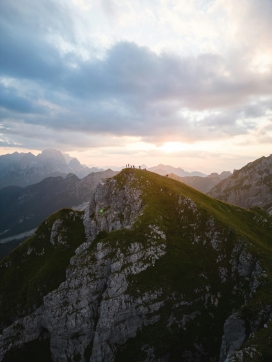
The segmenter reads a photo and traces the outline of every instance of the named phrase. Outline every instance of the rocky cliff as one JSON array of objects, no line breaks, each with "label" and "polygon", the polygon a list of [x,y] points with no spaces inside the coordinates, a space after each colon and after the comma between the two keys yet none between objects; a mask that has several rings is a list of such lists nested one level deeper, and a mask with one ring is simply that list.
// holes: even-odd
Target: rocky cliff
[{"label": "rocky cliff", "polygon": [[271,243],[272,219],[268,214],[249,211],[217,201],[177,181],[146,171],[128,169],[98,185],[84,214],[66,209],[54,214],[39,227],[35,236],[25,242],[0,263],[0,312],[2,331],[0,337],[0,361],[11,361],[163,361],[268,361],[272,354],[271,336],[272,328],[272,300],[271,296],[272,276],[272,247]]},{"label": "rocky cliff", "polygon": [[233,175],[215,186],[209,193],[212,197],[246,208],[257,206],[261,207],[271,213],[272,213],[272,155],[260,158],[248,164],[239,170],[234,170]]}]

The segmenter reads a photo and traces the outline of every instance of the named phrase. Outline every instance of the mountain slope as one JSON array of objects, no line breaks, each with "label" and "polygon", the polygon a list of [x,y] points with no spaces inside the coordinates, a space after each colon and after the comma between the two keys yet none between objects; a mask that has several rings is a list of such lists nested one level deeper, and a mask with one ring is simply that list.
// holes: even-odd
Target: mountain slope
[{"label": "mountain slope", "polygon": [[213,187],[226,178],[228,178],[231,174],[231,172],[225,171],[220,174],[220,175],[217,173],[213,173],[205,177],[195,176],[190,176],[180,177],[172,173],[168,174],[168,177],[177,180],[186,184],[204,193],[208,193]]},{"label": "mountain slope", "polygon": [[54,212],[62,208],[76,206],[88,201],[91,197],[94,189],[102,179],[116,175],[116,172],[109,170],[93,173],[80,180],[75,174],[69,174],[64,178],[61,177],[47,178],[37,184],[28,186],[24,188],[13,186],[6,187],[0,190],[0,228],[1,238],[6,238],[10,236],[18,234],[36,227],[47,217]]},{"label": "mountain slope", "polygon": [[263,208],[271,213],[272,213],[272,155],[266,157],[262,157],[248,164],[239,170],[235,170],[232,176],[216,185],[209,193],[211,196],[224,201],[247,208],[258,206]]},{"label": "mountain slope", "polygon": [[21,153],[15,152],[11,154],[0,155],[0,177],[3,171],[1,171],[5,169],[8,167],[12,164],[17,162],[23,157],[27,154],[25,153]]},{"label": "mountain slope", "polygon": [[[9,265],[14,267],[7,267],[7,273],[3,273],[4,267],[8,264],[1,264],[1,289],[5,291],[1,296],[1,325],[8,323],[20,315],[35,309],[34,303],[40,304],[42,301],[42,296],[57,287],[61,282],[65,280],[65,268],[68,267],[70,258],[73,256],[75,250],[84,240],[85,236],[82,222],[83,212],[69,209],[63,209],[49,217],[38,229],[35,235],[22,244],[19,248],[15,249],[6,260]],[[59,233],[56,238],[54,232],[54,228],[57,224],[59,228]],[[22,275],[22,279],[18,278],[18,271]],[[17,265],[20,270],[16,271]]]},{"label": "mountain slope", "polygon": [[[113,178],[104,181],[97,186],[83,220],[76,221],[75,214],[63,211],[65,215],[56,213],[41,225],[33,238],[25,242],[0,263],[0,278],[6,282],[0,285],[1,307],[1,321],[4,328],[0,337],[0,359],[4,361],[26,361],[34,361],[33,356],[36,349],[56,361],[227,361],[227,357],[243,354],[246,361],[252,354],[255,361],[268,361],[272,354],[271,336],[272,328],[271,314],[272,310],[271,288],[272,284],[272,218],[262,210],[249,211],[213,199],[177,181],[144,170],[126,169]],[[59,286],[49,284],[47,279],[48,265],[54,254],[52,246],[65,242],[64,231],[71,242],[81,244],[70,261],[64,278],[65,262],[55,273],[63,276],[58,280]],[[86,236],[82,232],[77,236],[69,232],[84,225]],[[15,282],[20,287],[16,293],[12,287]],[[31,273],[27,272],[29,264],[33,265]],[[37,287],[33,289],[32,276]]]}]

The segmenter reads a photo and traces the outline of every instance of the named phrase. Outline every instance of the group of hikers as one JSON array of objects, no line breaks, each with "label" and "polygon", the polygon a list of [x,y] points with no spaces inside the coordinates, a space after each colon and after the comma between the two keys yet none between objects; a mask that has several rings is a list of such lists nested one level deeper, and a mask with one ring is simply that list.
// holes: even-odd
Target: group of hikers
[{"label": "group of hikers", "polygon": [[[133,165],[126,164],[126,168],[135,168],[135,166]],[[142,169],[146,171],[146,168],[144,168]],[[139,166],[139,169],[141,169],[141,166]]]}]

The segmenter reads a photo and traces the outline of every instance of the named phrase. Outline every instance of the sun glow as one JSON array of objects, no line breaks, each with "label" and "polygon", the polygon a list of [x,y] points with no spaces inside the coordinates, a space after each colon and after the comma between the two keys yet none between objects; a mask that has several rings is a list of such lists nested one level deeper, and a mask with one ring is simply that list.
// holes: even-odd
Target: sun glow
[{"label": "sun glow", "polygon": [[260,73],[266,73],[270,71],[272,66],[272,54],[267,53],[263,53],[254,58],[251,69]]},{"label": "sun glow", "polygon": [[188,146],[179,142],[167,142],[161,147],[160,148],[161,150],[167,153],[176,152],[187,150],[188,150]]}]

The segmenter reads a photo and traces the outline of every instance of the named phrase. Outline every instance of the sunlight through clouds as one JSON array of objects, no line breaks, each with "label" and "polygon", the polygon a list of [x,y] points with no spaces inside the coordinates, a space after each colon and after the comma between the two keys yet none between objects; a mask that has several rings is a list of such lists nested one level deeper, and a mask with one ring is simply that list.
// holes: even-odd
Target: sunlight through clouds
[{"label": "sunlight through clouds", "polygon": [[178,151],[182,151],[190,149],[190,146],[185,144],[183,144],[179,142],[167,142],[161,147],[160,148],[161,150],[167,153],[177,152]]},{"label": "sunlight through clouds", "polygon": [[[135,1],[121,0],[42,0],[38,2],[32,0],[10,1],[0,3],[0,45],[3,50],[0,71],[0,101],[2,141],[3,153],[8,152],[10,145],[17,145],[24,149],[39,150],[47,145],[69,152],[79,152],[86,157],[88,153],[101,162],[104,156],[116,164],[128,155],[136,159],[145,157],[150,164],[163,157],[176,166],[181,162],[180,157],[186,153],[188,157],[181,160],[189,165],[193,162],[198,165],[198,155],[213,152],[213,161],[219,154],[224,168],[228,167],[228,158],[224,154],[251,159],[267,154],[271,142],[272,80],[272,2],[268,0],[259,1],[209,0],[176,1],[172,0]],[[44,138],[41,142],[41,128]]]}]

